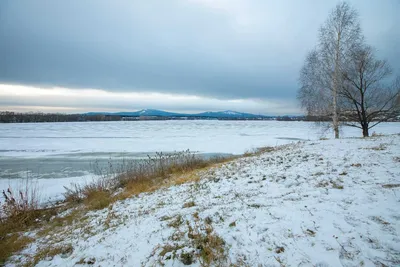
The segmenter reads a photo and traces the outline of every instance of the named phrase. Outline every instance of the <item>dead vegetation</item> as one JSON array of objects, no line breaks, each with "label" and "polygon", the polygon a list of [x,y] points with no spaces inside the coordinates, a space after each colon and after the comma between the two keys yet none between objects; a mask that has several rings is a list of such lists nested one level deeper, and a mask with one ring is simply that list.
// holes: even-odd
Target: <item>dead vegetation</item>
[{"label": "dead vegetation", "polygon": [[340,190],[344,189],[343,182],[341,179],[336,179],[338,180],[323,180],[319,181],[316,185],[316,187],[323,188],[329,187],[329,186],[334,189],[340,189]]},{"label": "dead vegetation", "polygon": [[400,184],[385,184],[381,186],[384,188],[395,188],[400,187]]},{"label": "dead vegetation", "polygon": [[194,201],[190,201],[185,203],[184,202],[183,208],[187,208],[194,207],[196,205]]},{"label": "dead vegetation", "polygon": [[119,166],[115,167],[110,164],[106,170],[98,170],[100,174],[101,178],[83,186],[75,185],[67,189],[64,195],[67,202],[78,203],[83,203],[90,209],[101,209],[106,207],[117,200],[119,200],[143,193],[152,192],[164,187],[190,182],[194,182],[200,179],[197,172],[202,169],[231,160],[236,157],[214,157],[205,159],[187,150],[187,151],[172,153],[158,153],[143,160],[129,162],[125,161]]},{"label": "dead vegetation", "polygon": [[379,146],[370,147],[369,149],[378,151],[382,151],[387,149],[387,148],[386,144],[380,143],[382,144],[377,145]]},{"label": "dead vegetation", "polygon": [[228,266],[228,257],[227,248],[225,242],[214,230],[212,224],[212,220],[209,216],[202,220],[196,212],[193,216],[193,220],[184,220],[181,215],[177,215],[169,221],[168,226],[175,229],[173,233],[166,244],[157,246],[153,252],[153,256],[158,256],[158,264],[163,265],[166,261],[173,260],[181,261],[184,265],[190,265],[197,262],[202,266]]},{"label": "dead vegetation", "polygon": [[35,227],[45,221],[49,220],[52,215],[53,217],[56,213],[54,209],[39,209],[39,193],[36,186],[27,180],[16,191],[11,188],[2,191],[2,194],[4,201],[0,203],[0,265],[4,264],[8,258],[14,253],[21,250],[29,245],[34,240],[30,237],[24,236],[23,232]]},{"label": "dead vegetation", "polygon": [[29,261],[24,264],[24,267],[33,266],[34,266],[40,261],[44,259],[51,260],[56,256],[58,255],[65,256],[63,257],[68,256],[73,252],[73,248],[71,244],[68,244],[64,245],[48,246],[39,250],[33,258]]}]

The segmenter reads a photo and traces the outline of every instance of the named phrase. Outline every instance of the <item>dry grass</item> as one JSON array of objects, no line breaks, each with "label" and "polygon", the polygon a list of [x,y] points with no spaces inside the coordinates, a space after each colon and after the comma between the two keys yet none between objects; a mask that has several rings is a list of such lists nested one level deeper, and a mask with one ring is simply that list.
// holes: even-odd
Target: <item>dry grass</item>
[{"label": "dry grass", "polygon": [[387,148],[388,147],[384,144],[382,143],[379,145],[374,147],[370,147],[369,149],[379,151],[386,150]]},{"label": "dry grass", "polygon": [[11,233],[5,234],[3,237],[4,232],[1,233],[2,237],[0,239],[0,266],[3,266],[8,258],[13,254],[16,252],[21,250],[28,246],[33,240],[33,239],[28,237],[22,236],[18,233]]},{"label": "dry grass", "polygon": [[269,153],[277,150],[281,148],[275,147],[265,146],[267,147],[261,147],[251,150],[245,152],[242,156],[245,157],[250,157],[260,155],[265,153]]},{"label": "dry grass", "polygon": [[23,236],[23,233],[28,231],[42,226],[49,222],[50,218],[58,213],[55,207],[50,209],[42,209],[34,210],[20,214],[17,216],[10,217],[3,219],[0,223],[0,265],[4,264],[7,259],[13,254],[23,249],[29,245],[33,241],[30,237]]},{"label": "dry grass", "polygon": [[187,202],[183,204],[183,208],[188,208],[196,206],[196,205],[194,201],[191,201]]},{"label": "dry grass", "polygon": [[113,201],[113,199],[110,192],[105,190],[93,191],[95,190],[86,192],[85,196],[84,203],[89,209],[94,210],[102,209],[108,207]]},{"label": "dry grass", "polygon": [[39,262],[44,259],[48,260],[52,260],[56,255],[62,255],[66,256],[70,255],[73,251],[73,248],[71,244],[67,244],[65,245],[47,246],[40,249],[35,255],[32,259],[23,265],[25,267],[29,267],[34,266]]},{"label": "dry grass", "polygon": [[395,188],[400,187],[400,184],[385,184],[381,186],[384,188]]},{"label": "dry grass", "polygon": [[36,184],[32,183],[30,179],[26,179],[23,184],[19,186],[19,188],[14,190],[10,186],[7,190],[3,190],[2,193],[4,199],[4,203],[0,203],[0,220],[5,218],[12,217],[19,217],[23,214],[31,212],[29,211],[37,210],[39,206],[39,193]]},{"label": "dry grass", "polygon": [[[188,151],[167,154],[161,153],[156,153],[154,157],[148,156],[146,160],[127,162],[126,160],[121,166],[114,168],[111,164],[106,172],[99,171],[102,175],[101,179],[92,181],[92,183],[81,186],[76,184],[69,188],[66,188],[65,197],[66,202],[71,203],[84,203],[88,209],[100,209],[105,208],[113,202],[144,193],[148,193],[163,188],[190,182],[195,182],[200,180],[199,171],[219,164],[231,160],[236,157],[216,157],[205,159],[187,150]],[[113,194],[122,188],[123,190],[117,194]]]},{"label": "dry grass", "polygon": [[10,256],[28,246],[33,240],[30,238],[23,235],[24,232],[37,227],[47,221],[58,212],[56,212],[55,208],[39,209],[39,193],[35,184],[34,184],[28,179],[17,189],[7,188],[9,189],[1,191],[5,202],[0,203],[0,265],[4,264]]},{"label": "dry grass", "polygon": [[214,231],[212,224],[212,219],[208,217],[202,220],[195,212],[193,215],[194,221],[184,220],[179,214],[169,220],[168,226],[175,229],[169,238],[169,240],[166,244],[157,246],[153,252],[153,256],[157,254],[159,259],[158,263],[163,266],[167,260],[177,260],[185,265],[189,265],[196,262],[199,262],[200,266],[208,267],[209,266],[228,266],[228,258],[227,247],[224,240]]}]

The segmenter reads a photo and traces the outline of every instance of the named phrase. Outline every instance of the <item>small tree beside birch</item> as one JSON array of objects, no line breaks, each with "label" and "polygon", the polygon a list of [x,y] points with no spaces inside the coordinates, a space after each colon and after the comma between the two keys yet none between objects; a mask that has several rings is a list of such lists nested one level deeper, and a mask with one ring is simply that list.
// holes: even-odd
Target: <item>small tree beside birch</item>
[{"label": "small tree beside birch", "polygon": [[342,76],[343,82],[342,87],[339,91],[339,95],[343,102],[343,110],[342,115],[347,125],[362,129],[363,136],[368,138],[370,129],[382,122],[397,118],[400,114],[400,105],[399,101],[400,93],[400,76],[394,82],[390,82],[389,78],[392,73],[391,68],[386,60],[380,60],[375,58],[374,49],[369,46],[363,46],[352,53],[351,60],[343,71]]}]

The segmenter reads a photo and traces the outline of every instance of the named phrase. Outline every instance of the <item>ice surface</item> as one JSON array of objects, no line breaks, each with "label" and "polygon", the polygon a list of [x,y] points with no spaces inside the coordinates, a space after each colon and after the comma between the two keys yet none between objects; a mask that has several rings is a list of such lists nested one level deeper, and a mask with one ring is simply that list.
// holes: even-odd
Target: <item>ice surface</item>
[{"label": "ice surface", "polygon": [[[70,153],[97,152],[144,152],[192,150],[207,153],[227,153],[240,154],[252,148],[264,146],[274,146],[290,142],[294,138],[308,140],[318,139],[323,136],[320,128],[309,122],[248,121],[148,121],[98,122],[48,123],[0,124],[0,157],[8,156],[19,157],[35,157]],[[386,134],[400,132],[400,123],[386,123],[375,127],[373,131]],[[362,132],[358,129],[348,127],[343,129],[343,137],[360,136]]]}]

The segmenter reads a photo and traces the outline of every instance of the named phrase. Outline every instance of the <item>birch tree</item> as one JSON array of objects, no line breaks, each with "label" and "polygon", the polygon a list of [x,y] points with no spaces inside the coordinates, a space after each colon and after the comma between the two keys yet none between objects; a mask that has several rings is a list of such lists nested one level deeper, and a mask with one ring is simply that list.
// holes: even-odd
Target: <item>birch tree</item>
[{"label": "birch tree", "polygon": [[[298,96],[303,108],[307,109],[308,115],[315,115],[311,106],[319,106],[318,113],[323,112],[332,117],[332,122],[335,138],[339,138],[339,121],[341,102],[340,104],[338,94],[343,82],[342,75],[344,66],[349,62],[351,53],[362,44],[363,40],[357,11],[345,2],[341,2],[333,9],[319,31],[318,46],[307,57],[300,74],[300,82],[301,86],[299,91]],[[329,95],[330,101],[326,102]]]}]

